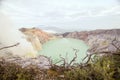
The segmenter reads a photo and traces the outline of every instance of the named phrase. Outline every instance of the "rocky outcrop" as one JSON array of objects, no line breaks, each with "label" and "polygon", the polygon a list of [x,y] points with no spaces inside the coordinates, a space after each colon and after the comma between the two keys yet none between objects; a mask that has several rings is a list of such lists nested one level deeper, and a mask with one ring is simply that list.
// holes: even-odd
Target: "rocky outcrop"
[{"label": "rocky outcrop", "polygon": [[78,31],[74,32],[69,32],[58,35],[66,38],[72,38],[79,39],[85,41],[86,44],[87,42],[87,44],[90,48],[91,52],[107,51],[113,52],[117,50],[117,49],[113,44],[113,42],[116,46],[117,44],[117,47],[120,47],[120,29],[113,29],[109,30],[98,30],[90,31],[86,31],[76,32]]},{"label": "rocky outcrop", "polygon": [[53,36],[53,35],[43,31],[37,28],[20,28],[22,29],[18,29],[26,36],[24,37],[28,40],[27,41],[31,42],[32,45],[34,49],[38,51],[42,49],[42,44],[43,44],[50,40],[55,38],[55,36]]},{"label": "rocky outcrop", "polygon": [[78,31],[72,32],[68,32],[61,34],[59,34],[63,37],[72,38],[84,40],[84,41],[88,39],[89,36],[98,36],[99,35],[100,36],[105,35],[106,36],[107,35],[114,36],[118,37],[116,36],[120,36],[120,29],[112,29],[110,30],[96,30],[90,31],[86,31],[76,32]]}]

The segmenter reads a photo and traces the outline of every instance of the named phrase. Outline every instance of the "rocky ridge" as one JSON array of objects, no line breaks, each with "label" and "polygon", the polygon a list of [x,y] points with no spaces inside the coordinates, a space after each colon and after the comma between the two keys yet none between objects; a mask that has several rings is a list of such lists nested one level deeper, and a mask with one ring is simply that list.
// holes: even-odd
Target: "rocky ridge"
[{"label": "rocky ridge", "polygon": [[90,47],[89,51],[91,52],[95,52],[106,51],[115,52],[117,50],[115,46],[111,44],[113,44],[113,43],[118,47],[120,47],[120,29],[111,29],[107,30],[100,30],[86,31],[76,32],[78,31],[74,32],[68,32],[58,35],[59,36],[66,38],[72,38],[82,40]]}]

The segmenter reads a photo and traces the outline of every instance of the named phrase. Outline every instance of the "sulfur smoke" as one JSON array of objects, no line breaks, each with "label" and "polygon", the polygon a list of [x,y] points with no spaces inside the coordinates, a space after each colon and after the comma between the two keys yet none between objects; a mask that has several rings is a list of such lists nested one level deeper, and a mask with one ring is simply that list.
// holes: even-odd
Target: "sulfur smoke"
[{"label": "sulfur smoke", "polygon": [[29,55],[30,53],[33,57],[34,55],[35,57],[36,51],[33,50],[32,45],[23,38],[21,37],[23,36],[21,32],[19,32],[18,28],[14,26],[12,21],[11,21],[10,17],[6,15],[1,12],[0,13],[0,43],[4,44],[5,46],[10,45],[12,45],[19,42],[21,44],[19,46],[15,47],[9,48],[13,53],[13,54],[17,55],[24,56],[27,54]]}]

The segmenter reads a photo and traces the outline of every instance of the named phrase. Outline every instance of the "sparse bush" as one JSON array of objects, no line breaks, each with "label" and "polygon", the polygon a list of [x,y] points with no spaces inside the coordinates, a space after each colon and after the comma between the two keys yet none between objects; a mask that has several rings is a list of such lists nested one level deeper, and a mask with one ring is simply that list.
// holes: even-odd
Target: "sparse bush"
[{"label": "sparse bush", "polygon": [[118,55],[112,55],[110,56],[106,56],[95,58],[94,62],[90,63],[86,66],[82,67],[83,68],[74,69],[65,73],[66,79],[67,80],[120,80],[120,63],[119,65],[120,56]]},{"label": "sparse bush", "polygon": [[0,80],[120,80],[120,55],[109,55],[111,56],[95,57],[93,58],[94,60],[90,62],[86,65],[82,66],[81,65],[75,66],[71,68],[69,67],[68,69],[68,67],[53,65],[50,69],[46,70],[41,70],[36,66],[31,65],[24,68],[23,69],[20,65],[14,64],[16,63],[7,62],[3,60],[0,61]]},{"label": "sparse bush", "polygon": [[0,61],[0,80],[34,80],[34,78],[37,73],[36,69],[38,69],[33,67],[26,68],[22,68],[21,66],[14,63],[6,62],[3,60],[4,61]]}]

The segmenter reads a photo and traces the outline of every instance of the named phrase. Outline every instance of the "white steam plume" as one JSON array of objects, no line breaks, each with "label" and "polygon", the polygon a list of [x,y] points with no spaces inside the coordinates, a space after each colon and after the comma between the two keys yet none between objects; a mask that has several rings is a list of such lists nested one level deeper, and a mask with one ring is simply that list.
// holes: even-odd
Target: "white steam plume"
[{"label": "white steam plume", "polygon": [[23,36],[22,33],[20,33],[18,29],[13,25],[12,21],[11,21],[9,16],[7,16],[1,12],[0,13],[0,43],[2,43],[7,46],[8,45],[12,45],[18,42],[20,43],[20,45],[16,47],[9,48],[14,54],[21,55],[25,55],[27,53],[31,53],[35,54],[37,52],[35,51],[34,51],[30,43],[28,42],[24,39],[21,37]]}]

